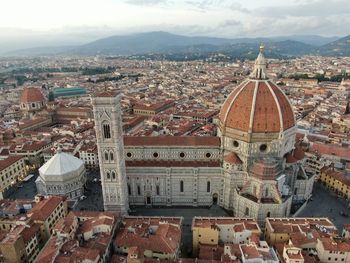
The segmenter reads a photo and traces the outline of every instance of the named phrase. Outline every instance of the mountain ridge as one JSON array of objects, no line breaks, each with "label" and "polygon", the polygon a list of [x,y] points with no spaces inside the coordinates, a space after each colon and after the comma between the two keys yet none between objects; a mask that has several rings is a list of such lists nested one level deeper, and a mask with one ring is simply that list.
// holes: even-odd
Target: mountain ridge
[{"label": "mountain ridge", "polygon": [[[341,56],[350,56],[350,43],[344,43],[350,36],[344,37],[331,42],[327,42],[335,39],[332,37],[323,37],[315,35],[300,35],[265,38],[260,37],[256,38],[237,38],[233,39],[216,37],[194,36],[187,36],[174,34],[162,31],[149,32],[124,35],[116,35],[96,40],[79,46],[53,47],[41,47],[28,49],[18,50],[8,53],[8,55],[34,55],[36,56],[43,55],[120,55],[125,56],[152,53],[162,54],[163,53],[180,53],[197,52],[202,54],[218,52],[229,53],[234,54],[239,57],[246,52],[252,52],[252,49],[262,42],[266,45],[267,49],[277,56],[297,56],[311,54]],[[342,51],[337,53],[335,48],[332,53],[328,49],[331,47],[343,46]],[[319,40],[318,45],[305,43],[305,42],[314,43]],[[304,41],[294,40],[300,39]]]}]

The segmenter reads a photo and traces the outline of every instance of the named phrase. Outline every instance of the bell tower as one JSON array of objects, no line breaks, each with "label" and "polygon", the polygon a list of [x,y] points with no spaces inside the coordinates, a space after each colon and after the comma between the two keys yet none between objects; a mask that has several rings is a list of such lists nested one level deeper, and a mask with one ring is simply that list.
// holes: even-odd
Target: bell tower
[{"label": "bell tower", "polygon": [[127,214],[129,208],[128,199],[124,153],[124,149],[120,103],[120,94],[114,91],[105,91],[92,96],[92,101],[94,117],[98,152],[103,196],[104,208],[105,211],[114,211],[119,212],[122,214]]}]

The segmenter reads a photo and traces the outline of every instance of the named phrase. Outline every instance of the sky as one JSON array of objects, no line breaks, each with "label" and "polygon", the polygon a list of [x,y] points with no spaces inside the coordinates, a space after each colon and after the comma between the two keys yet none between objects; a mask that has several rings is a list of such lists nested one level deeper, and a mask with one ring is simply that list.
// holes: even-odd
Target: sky
[{"label": "sky", "polygon": [[117,34],[123,34],[152,31],[164,31],[191,36],[196,35],[234,38],[239,37],[265,37],[298,34],[315,34],[325,36],[344,36],[350,34],[350,9],[349,0],[206,0],[1,0],[0,33],[0,49],[6,45],[12,48],[23,45],[68,45],[85,43],[99,38]]}]

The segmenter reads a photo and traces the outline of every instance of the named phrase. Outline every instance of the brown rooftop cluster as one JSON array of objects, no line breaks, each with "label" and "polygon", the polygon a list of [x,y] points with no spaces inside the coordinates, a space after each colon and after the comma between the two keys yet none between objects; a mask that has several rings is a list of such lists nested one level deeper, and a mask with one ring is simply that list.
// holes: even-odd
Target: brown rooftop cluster
[{"label": "brown rooftop cluster", "polygon": [[175,254],[179,248],[181,239],[181,231],[182,217],[174,217],[170,218],[164,217],[125,217],[122,222],[122,227],[118,233],[115,242],[116,246],[120,248],[127,247],[137,247],[142,250],[155,251],[166,254]]}]

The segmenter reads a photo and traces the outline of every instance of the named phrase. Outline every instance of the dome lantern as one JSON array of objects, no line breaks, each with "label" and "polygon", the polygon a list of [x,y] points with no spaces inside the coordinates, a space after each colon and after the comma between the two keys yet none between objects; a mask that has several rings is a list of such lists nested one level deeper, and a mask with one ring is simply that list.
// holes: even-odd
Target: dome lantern
[{"label": "dome lantern", "polygon": [[267,63],[264,54],[264,46],[262,43],[260,46],[260,51],[258,56],[255,61],[254,68],[253,72],[250,74],[250,78],[259,80],[268,79],[267,72],[266,74],[266,69]]}]

